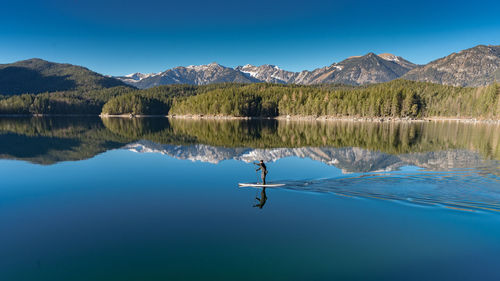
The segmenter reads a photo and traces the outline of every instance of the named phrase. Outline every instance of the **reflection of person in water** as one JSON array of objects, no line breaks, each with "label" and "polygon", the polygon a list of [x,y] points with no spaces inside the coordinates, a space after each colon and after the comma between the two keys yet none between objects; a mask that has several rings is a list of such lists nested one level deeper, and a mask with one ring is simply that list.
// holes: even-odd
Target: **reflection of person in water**
[{"label": "reflection of person in water", "polygon": [[265,190],[267,188],[263,187],[261,192],[261,196],[260,198],[256,197],[256,201],[257,199],[259,202],[259,203],[254,205],[253,207],[259,207],[261,210],[265,204],[267,200],[267,198]]},{"label": "reflection of person in water", "polygon": [[267,168],[263,161],[261,159],[259,163],[253,163],[258,166],[259,166],[259,168],[255,170],[257,171],[261,170],[261,174],[262,184],[264,185],[266,184],[266,180],[267,172],[268,174]]}]

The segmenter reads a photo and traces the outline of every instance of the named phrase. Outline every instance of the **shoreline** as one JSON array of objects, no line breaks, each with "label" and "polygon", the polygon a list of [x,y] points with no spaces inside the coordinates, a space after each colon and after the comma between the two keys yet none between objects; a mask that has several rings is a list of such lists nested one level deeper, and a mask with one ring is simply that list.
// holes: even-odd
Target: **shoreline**
[{"label": "shoreline", "polygon": [[119,115],[99,114],[0,114],[0,118],[5,117],[20,117],[18,118],[27,117],[89,117],[112,118],[163,118],[180,119],[203,120],[269,120],[292,121],[334,121],[357,122],[375,122],[379,123],[386,122],[429,122],[433,121],[438,122],[449,121],[453,122],[474,123],[500,124],[500,119],[460,118],[462,117],[434,117],[414,118],[404,117],[406,118],[394,117],[356,117],[320,116],[287,116],[265,117],[243,117],[214,115],[143,115],[123,114]]},{"label": "shoreline", "polygon": [[167,115],[144,115],[126,114],[115,115],[105,114],[99,114],[98,117],[103,118],[132,118],[130,119],[137,118],[166,118],[169,116]]},{"label": "shoreline", "polygon": [[99,117],[99,115],[93,114],[0,114],[0,118],[5,117]]},{"label": "shoreline", "polygon": [[348,117],[326,116],[288,116],[266,117],[244,117],[224,116],[202,115],[168,115],[167,118],[178,119],[207,120],[269,120],[292,121],[334,121],[357,122],[375,122],[379,123],[386,122],[418,122],[445,121],[471,123],[479,123],[500,124],[500,119],[486,119],[470,118],[448,117],[434,117],[416,118],[384,117]]}]

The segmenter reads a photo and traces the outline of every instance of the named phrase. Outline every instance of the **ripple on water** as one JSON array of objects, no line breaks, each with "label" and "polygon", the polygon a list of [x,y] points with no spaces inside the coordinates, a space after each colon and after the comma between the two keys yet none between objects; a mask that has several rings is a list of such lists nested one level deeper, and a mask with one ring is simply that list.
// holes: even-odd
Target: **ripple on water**
[{"label": "ripple on water", "polygon": [[486,165],[480,167],[456,169],[444,171],[430,171],[413,167],[399,171],[343,175],[335,178],[305,181],[288,181],[284,188],[299,191],[330,193],[343,196],[389,200],[417,205],[442,207],[466,211],[500,212],[500,179],[499,175],[500,167],[498,161],[492,161]]}]

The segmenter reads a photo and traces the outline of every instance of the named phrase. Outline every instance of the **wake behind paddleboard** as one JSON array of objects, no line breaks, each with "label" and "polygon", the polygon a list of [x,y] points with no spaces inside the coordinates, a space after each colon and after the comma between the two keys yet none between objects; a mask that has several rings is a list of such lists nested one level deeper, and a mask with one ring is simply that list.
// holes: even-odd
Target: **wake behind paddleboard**
[{"label": "wake behind paddleboard", "polygon": [[264,185],[264,184],[242,183],[238,183],[238,186],[243,187],[278,187],[286,185],[284,184],[268,184]]}]

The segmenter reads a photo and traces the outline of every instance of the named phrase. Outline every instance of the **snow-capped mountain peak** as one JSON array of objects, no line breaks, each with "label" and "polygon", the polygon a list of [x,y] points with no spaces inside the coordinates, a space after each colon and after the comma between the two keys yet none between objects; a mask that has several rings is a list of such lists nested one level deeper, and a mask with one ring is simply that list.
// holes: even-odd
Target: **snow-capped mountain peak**
[{"label": "snow-capped mountain peak", "polygon": [[134,73],[126,75],[125,76],[125,77],[138,81],[145,78],[150,77],[154,75],[156,75],[156,73],[145,74],[137,72],[138,73]]},{"label": "snow-capped mountain peak", "polygon": [[383,54],[378,54],[378,56],[386,60],[390,61],[399,62],[399,57],[389,53],[381,53]]}]

